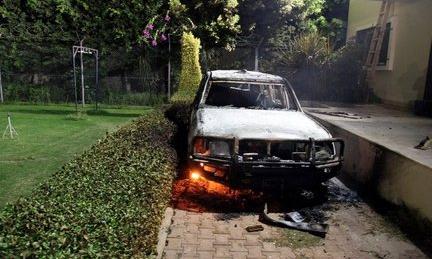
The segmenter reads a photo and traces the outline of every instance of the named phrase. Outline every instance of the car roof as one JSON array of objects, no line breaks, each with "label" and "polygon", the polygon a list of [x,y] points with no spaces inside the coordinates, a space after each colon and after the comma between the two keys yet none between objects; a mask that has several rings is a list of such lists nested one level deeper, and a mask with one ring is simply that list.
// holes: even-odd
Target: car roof
[{"label": "car roof", "polygon": [[214,70],[210,72],[211,80],[220,81],[224,80],[231,81],[244,81],[261,82],[265,82],[282,83],[285,81],[282,77],[270,74],[253,71],[241,70]]}]

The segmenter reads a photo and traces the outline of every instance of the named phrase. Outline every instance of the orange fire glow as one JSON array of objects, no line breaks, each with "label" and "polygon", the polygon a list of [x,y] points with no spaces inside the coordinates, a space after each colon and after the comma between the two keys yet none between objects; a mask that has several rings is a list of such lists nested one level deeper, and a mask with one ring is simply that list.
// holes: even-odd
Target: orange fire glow
[{"label": "orange fire glow", "polygon": [[199,180],[201,176],[200,175],[199,173],[195,172],[191,172],[190,177],[192,180]]}]

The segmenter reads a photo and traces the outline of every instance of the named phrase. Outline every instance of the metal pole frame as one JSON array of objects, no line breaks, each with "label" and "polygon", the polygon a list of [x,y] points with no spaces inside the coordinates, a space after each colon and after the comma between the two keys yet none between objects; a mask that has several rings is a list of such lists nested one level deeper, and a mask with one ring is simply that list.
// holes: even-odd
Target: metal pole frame
[{"label": "metal pole frame", "polygon": [[95,87],[96,87],[95,94],[95,100],[96,110],[98,110],[98,106],[99,90],[99,59],[98,50],[96,50],[95,53]]},{"label": "metal pole frame", "polygon": [[0,68],[0,102],[2,103],[4,102],[3,91],[2,79],[2,75],[1,66]]},{"label": "metal pole frame", "polygon": [[82,44],[83,40],[81,40],[80,43],[80,52],[79,50],[80,56],[80,65],[81,83],[81,92],[82,106],[84,109],[85,105],[85,91],[84,74],[83,57]]},{"label": "metal pole frame", "polygon": [[74,79],[73,77],[74,85],[74,89],[75,101],[75,105],[76,113],[78,113],[78,102],[76,82],[76,73],[75,56],[76,54],[75,47],[73,47],[73,73]]},{"label": "metal pole frame", "polygon": [[96,73],[95,78],[96,90],[95,94],[96,102],[96,110],[98,109],[99,81],[99,57],[98,50],[96,49],[86,47],[82,46],[82,41],[80,41],[80,46],[73,46],[72,51],[73,49],[73,66],[74,80],[75,102],[76,111],[78,112],[78,98],[76,76],[76,64],[75,60],[78,53],[80,53],[81,76],[82,96],[82,105],[84,108],[85,104],[84,82],[83,69],[83,62],[82,55],[85,54],[91,54],[95,55],[95,71]]}]

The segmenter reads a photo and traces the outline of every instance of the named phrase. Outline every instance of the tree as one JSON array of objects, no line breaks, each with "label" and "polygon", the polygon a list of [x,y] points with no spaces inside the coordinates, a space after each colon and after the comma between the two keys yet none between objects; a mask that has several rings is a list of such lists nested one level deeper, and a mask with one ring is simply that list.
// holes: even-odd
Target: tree
[{"label": "tree", "polygon": [[191,30],[202,42],[207,47],[224,47],[228,49],[231,49],[235,47],[236,37],[240,31],[239,20],[239,16],[237,13],[237,8],[238,4],[237,0],[202,1],[198,0],[191,0],[181,3],[180,0],[170,0],[171,9],[177,21],[181,21],[181,24],[178,24],[177,28],[181,27],[181,31],[187,31]]},{"label": "tree", "polygon": [[281,28],[288,29],[289,31],[304,30],[311,17],[315,15],[321,11],[324,0],[245,0],[240,3],[239,11],[241,19],[241,24],[243,36],[253,37],[262,39],[266,42],[270,39],[274,37]]},{"label": "tree", "polygon": [[[164,0],[156,0],[144,1],[138,0],[123,1],[109,0],[96,0],[91,2],[83,0],[57,0],[23,1],[5,0],[0,9],[0,14],[2,25],[0,29],[0,39],[3,41],[1,45],[8,50],[9,60],[13,60],[13,65],[30,64],[25,58],[33,60],[32,54],[24,49],[18,49],[18,44],[29,43],[42,51],[52,52],[52,46],[65,48],[70,49],[71,45],[84,39],[85,43],[99,49],[102,53],[117,49],[128,51],[140,46],[141,32],[147,18],[156,15],[164,6]],[[130,60],[126,54],[123,61]],[[46,57],[51,57],[46,53],[40,53]]]},{"label": "tree", "polygon": [[[44,58],[44,63],[49,63],[48,60],[52,61],[52,67],[58,69],[61,63],[69,64],[63,58],[69,59],[69,55],[63,55],[68,52],[71,45],[76,44],[83,39],[85,44],[99,49],[102,55],[114,50],[119,53],[115,63],[111,65],[112,71],[129,70],[135,68],[136,64],[134,57],[142,55],[148,45],[143,45],[143,30],[151,18],[158,16],[165,16],[169,11],[173,17],[169,30],[180,38],[185,25],[195,33],[208,46],[214,45],[228,47],[234,46],[236,36],[239,31],[238,22],[239,18],[236,12],[237,0],[209,1],[202,2],[197,0],[187,1],[183,4],[178,0],[131,0],[127,1],[109,0],[28,0],[22,1],[4,0],[0,8],[0,44],[2,60],[8,60],[10,66],[27,71],[41,66],[39,61]],[[18,46],[26,43],[26,47]],[[28,49],[27,45],[33,46]]]},{"label": "tree", "polygon": [[344,25],[340,18],[347,19],[342,13],[347,11],[347,0],[330,0],[326,1],[322,0],[243,0],[239,6],[240,22],[242,30],[242,38],[248,43],[253,43],[260,42],[276,44],[279,42],[285,42],[293,37],[302,33],[313,32],[319,31],[325,35],[336,36],[336,29],[339,29]]},{"label": "tree", "polygon": [[[56,59],[45,59],[42,57],[49,57],[63,50],[60,43],[63,43],[72,41],[71,35],[64,32],[58,25],[63,23],[62,18],[56,11],[55,6],[52,1],[17,1],[5,0],[0,7],[0,17],[1,21],[0,32],[0,52],[2,65],[7,70],[12,67],[16,69],[25,69],[27,73],[36,73],[43,65],[51,68],[56,67],[63,61],[61,55]],[[53,42],[57,42],[54,46]]]},{"label": "tree", "polygon": [[349,0],[327,0],[323,12],[323,16],[326,20],[326,22],[320,26],[319,30],[330,39],[335,47],[339,48],[345,45],[346,37],[346,31],[348,16],[349,4]]}]

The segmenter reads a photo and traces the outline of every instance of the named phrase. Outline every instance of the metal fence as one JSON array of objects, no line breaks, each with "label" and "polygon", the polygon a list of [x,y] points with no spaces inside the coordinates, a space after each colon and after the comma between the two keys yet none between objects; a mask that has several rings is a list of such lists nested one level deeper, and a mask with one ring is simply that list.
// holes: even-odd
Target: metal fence
[{"label": "metal fence", "polygon": [[[86,103],[98,102],[107,104],[144,105],[152,105],[161,103],[167,100],[169,80],[171,84],[171,93],[176,91],[180,69],[180,52],[178,42],[170,55],[165,48],[127,51],[120,49],[99,51],[99,79],[96,85],[96,70],[94,57],[90,55],[84,55],[83,62],[84,94]],[[240,69],[255,70],[280,75],[287,78],[292,84],[299,98],[310,100],[353,101],[352,97],[361,96],[355,92],[359,91],[358,82],[359,58],[351,53],[338,53],[338,59],[332,61],[330,66],[319,66],[309,65],[298,67],[293,67],[285,64],[277,59],[280,49],[269,46],[258,47],[241,46],[231,51],[221,48],[211,48],[201,49],[201,66],[203,71],[219,69]],[[3,97],[6,102],[63,103],[75,103],[74,73],[72,58],[72,45],[60,44],[36,48],[25,43],[14,46],[10,51],[5,42],[0,41],[0,68],[2,72],[1,82],[3,87]],[[75,68],[78,103],[82,103],[81,76],[80,65]],[[168,63],[171,59],[170,81],[168,75]],[[81,64],[78,57],[76,63]]]},{"label": "metal fence", "polygon": [[[150,105],[163,102],[166,98],[168,83],[168,55],[162,51],[155,50],[150,52],[145,52],[118,50],[109,50],[99,51],[99,68],[95,66],[95,56],[84,54],[83,59],[82,81],[81,77],[80,54],[76,55],[75,78],[74,73],[72,54],[72,45],[57,43],[52,46],[36,47],[28,43],[18,44],[8,49],[7,43],[0,41],[0,62],[2,93],[5,102],[63,103],[74,103],[76,99],[82,104],[81,96],[84,91],[85,103],[100,102],[110,104],[121,104]],[[178,66],[176,62],[172,62],[171,75],[178,73]],[[75,98],[75,85],[77,90]],[[175,79],[172,83],[175,87]]]}]

